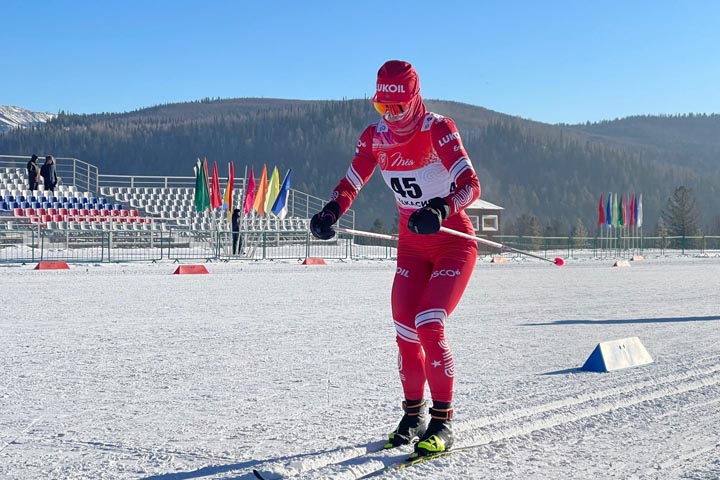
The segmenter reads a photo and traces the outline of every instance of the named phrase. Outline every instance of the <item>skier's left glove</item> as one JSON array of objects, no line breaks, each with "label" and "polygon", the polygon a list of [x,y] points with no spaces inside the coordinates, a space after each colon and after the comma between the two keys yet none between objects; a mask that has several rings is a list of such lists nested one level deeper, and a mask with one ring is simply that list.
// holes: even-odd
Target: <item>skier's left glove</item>
[{"label": "skier's left glove", "polygon": [[340,215],[340,206],[336,201],[332,201],[324,206],[322,210],[313,216],[310,222],[310,231],[314,237],[324,240],[328,240],[335,236],[335,231],[333,226],[337,221]]},{"label": "skier's left glove", "polygon": [[419,234],[432,234],[438,232],[444,219],[446,219],[450,212],[450,207],[444,199],[439,197],[435,197],[430,200],[427,206],[417,210],[410,215],[408,222],[408,229],[413,232]]}]

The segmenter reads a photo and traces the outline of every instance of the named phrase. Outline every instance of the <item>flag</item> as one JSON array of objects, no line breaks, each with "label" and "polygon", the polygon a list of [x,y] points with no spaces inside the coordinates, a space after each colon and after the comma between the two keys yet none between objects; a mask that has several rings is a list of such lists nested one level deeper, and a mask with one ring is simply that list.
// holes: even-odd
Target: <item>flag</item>
[{"label": "flag", "polygon": [[251,168],[249,177],[245,184],[246,185],[245,200],[244,198],[243,211],[244,215],[248,215],[252,210],[255,197],[255,186],[254,171],[252,166]]},{"label": "flag", "polygon": [[228,167],[229,174],[228,175],[228,180],[223,201],[223,209],[227,211],[227,221],[230,222],[232,218],[233,208],[233,199],[234,177],[234,162],[229,162]]},{"label": "flag", "polygon": [[620,201],[619,208],[620,208],[619,215],[620,226],[622,227],[626,226],[627,222],[627,212],[626,205],[625,196],[624,194],[620,197]]},{"label": "flag", "polygon": [[607,198],[606,215],[606,223],[608,227],[609,228],[613,226],[612,215],[612,193],[609,193]]},{"label": "flag", "polygon": [[276,215],[279,219],[284,219],[287,214],[288,210],[287,206],[290,187],[290,183],[291,169],[289,169],[283,181],[276,199],[272,207],[272,213]]},{"label": "flag", "polygon": [[219,179],[217,170],[217,166],[216,162],[213,162],[213,168],[211,185],[210,198],[210,205],[212,210],[216,209],[222,205],[219,183]]},{"label": "flag", "polygon": [[605,222],[605,214],[603,200],[603,196],[601,192],[598,209],[598,225],[601,226],[606,223]]},{"label": "flag", "polygon": [[634,194],[630,197],[629,212],[629,226],[632,227],[635,225],[635,196]]},{"label": "flag", "polygon": [[636,207],[637,215],[636,219],[636,223],[637,227],[642,227],[643,219],[642,195],[642,192],[639,196]]},{"label": "flag", "polygon": [[197,212],[201,212],[209,207],[210,203],[208,188],[206,164],[205,169],[198,158],[195,168],[196,180],[194,200],[194,204]]},{"label": "flag", "polygon": [[277,166],[275,166],[268,184],[268,188],[267,195],[265,201],[265,212],[270,213],[272,207],[277,197],[279,190],[279,174]]},{"label": "flag", "polygon": [[256,193],[253,206],[254,210],[261,216],[265,215],[265,198],[267,194],[268,185],[267,182],[267,170],[266,165],[263,165],[260,181],[257,187]]},{"label": "flag", "polygon": [[612,207],[613,215],[613,226],[618,227],[620,226],[618,199],[617,201],[617,196],[616,192],[613,196],[613,203]]}]

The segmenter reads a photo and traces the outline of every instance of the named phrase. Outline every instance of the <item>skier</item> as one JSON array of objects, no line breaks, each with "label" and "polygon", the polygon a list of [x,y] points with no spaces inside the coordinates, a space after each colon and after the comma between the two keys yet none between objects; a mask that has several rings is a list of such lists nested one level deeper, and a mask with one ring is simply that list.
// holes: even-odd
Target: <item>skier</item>
[{"label": "skier", "polygon": [[[454,373],[453,355],[444,335],[445,322],[457,305],[469,281],[477,259],[477,242],[439,232],[440,225],[473,235],[474,231],[470,220],[463,210],[480,196],[480,184],[453,120],[428,111],[422,100],[418,75],[410,63],[391,59],[379,69],[373,103],[381,118],[363,131],[357,143],[354,157],[346,174],[330,195],[329,202],[311,219],[310,230],[315,237],[328,240],[335,235],[334,224],[348,209],[377,166],[387,184],[394,192],[399,215],[399,234],[396,271],[391,294],[392,312],[399,351],[398,366],[405,399],[402,403],[404,414],[397,427],[389,436],[386,449],[409,444],[417,439],[412,457],[424,456],[450,449],[454,440],[452,421],[454,411],[452,404]],[[433,403],[427,421],[425,394],[427,382]]]}]

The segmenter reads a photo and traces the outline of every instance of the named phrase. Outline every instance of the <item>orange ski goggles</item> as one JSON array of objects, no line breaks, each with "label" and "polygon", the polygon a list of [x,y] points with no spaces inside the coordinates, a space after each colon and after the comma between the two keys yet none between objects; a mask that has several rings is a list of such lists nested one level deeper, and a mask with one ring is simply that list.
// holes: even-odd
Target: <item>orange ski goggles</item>
[{"label": "orange ski goggles", "polygon": [[407,112],[410,107],[410,102],[402,104],[387,104],[383,103],[373,102],[374,107],[379,114],[384,117],[385,115],[398,116],[402,115]]}]

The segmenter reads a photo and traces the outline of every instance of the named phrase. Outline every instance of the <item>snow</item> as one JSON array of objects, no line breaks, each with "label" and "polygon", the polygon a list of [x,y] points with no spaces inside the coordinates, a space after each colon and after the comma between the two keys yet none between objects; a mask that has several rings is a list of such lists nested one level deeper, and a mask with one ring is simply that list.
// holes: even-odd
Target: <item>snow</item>
[{"label": "snow", "polygon": [[33,112],[21,107],[0,105],[0,133],[7,131],[14,128],[31,126],[46,122],[56,117],[57,115],[41,112]]},{"label": "snow", "polygon": [[[172,275],[177,264],[73,264],[68,271],[33,271],[34,265],[0,267],[0,479],[251,479],[253,467],[274,479],[354,479],[406,455],[408,450],[364,453],[377,448],[400,417],[401,392],[396,370],[396,350],[388,297],[395,268],[392,261],[355,261],[307,267],[294,262],[206,263],[210,275]],[[479,262],[466,294],[446,326],[456,363],[456,446],[482,444],[476,448],[381,477],[399,479],[720,479],[720,258],[647,258],[627,268],[611,267],[612,260],[568,261],[563,268],[533,260],[494,264]],[[637,336],[655,361],[648,365],[603,374],[578,370],[599,342]]]}]

